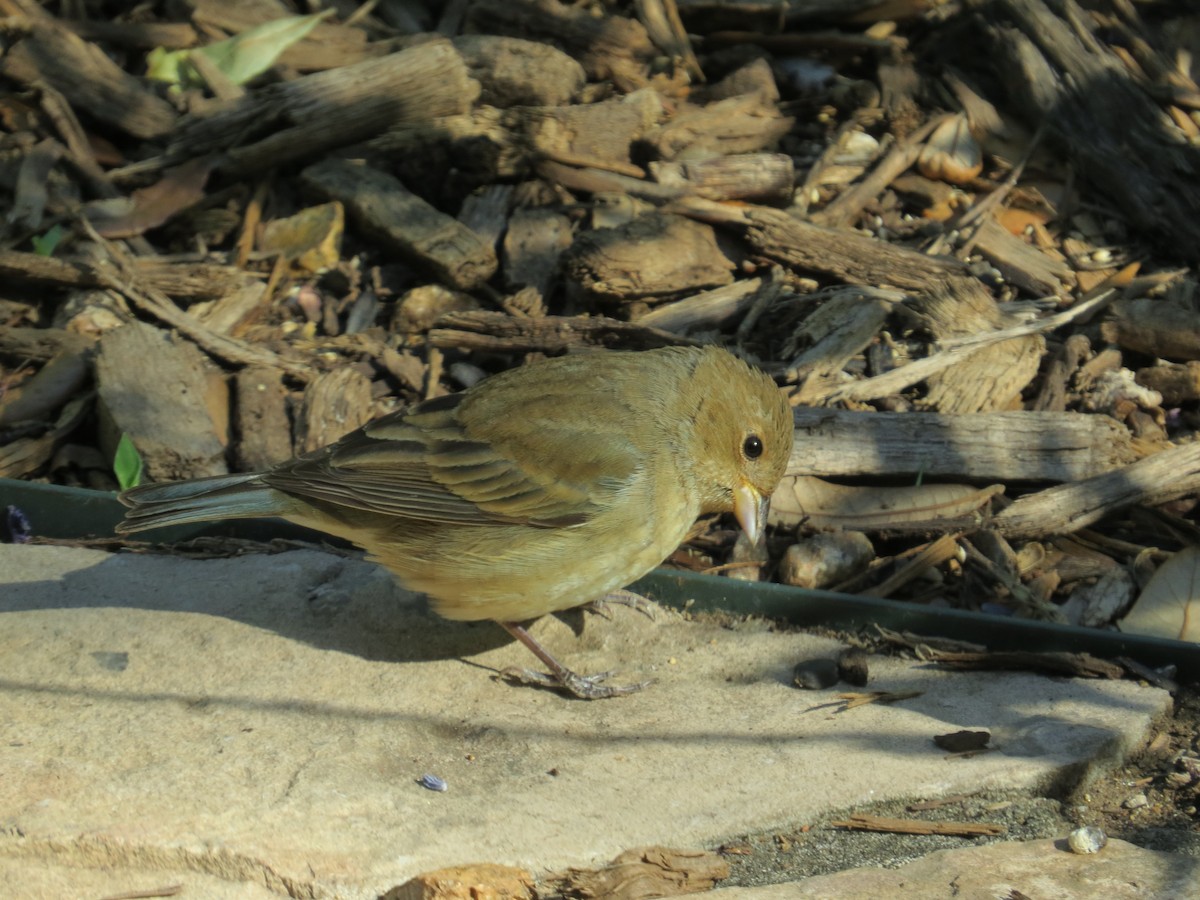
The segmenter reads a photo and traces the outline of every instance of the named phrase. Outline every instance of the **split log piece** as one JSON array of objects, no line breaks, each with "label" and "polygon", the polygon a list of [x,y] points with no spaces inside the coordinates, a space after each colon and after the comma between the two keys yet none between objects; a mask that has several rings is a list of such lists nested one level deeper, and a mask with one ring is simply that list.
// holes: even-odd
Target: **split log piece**
[{"label": "split log piece", "polygon": [[1136,459],[1128,430],[1111,417],[1093,414],[1016,411],[956,415],[916,412],[897,413],[798,408],[793,412],[797,434],[787,473],[831,477],[886,474],[904,480],[922,477],[968,479],[987,482],[1074,482],[1119,469]]},{"label": "split log piece", "polygon": [[228,473],[220,433],[227,432],[228,422],[214,422],[209,394],[213,387],[208,377],[207,360],[193,344],[151,325],[134,322],[104,334],[99,341],[95,367],[98,390],[102,445],[110,460],[122,433],[127,433],[143,460],[147,480],[162,481]]},{"label": "split log piece", "polygon": [[329,198],[340,201],[358,226],[388,247],[425,266],[453,287],[468,291],[483,284],[497,271],[498,263],[495,252],[483,239],[455,219],[441,212],[410,191],[396,178],[378,170],[343,160],[327,159],[306,168],[301,174],[302,181]]}]

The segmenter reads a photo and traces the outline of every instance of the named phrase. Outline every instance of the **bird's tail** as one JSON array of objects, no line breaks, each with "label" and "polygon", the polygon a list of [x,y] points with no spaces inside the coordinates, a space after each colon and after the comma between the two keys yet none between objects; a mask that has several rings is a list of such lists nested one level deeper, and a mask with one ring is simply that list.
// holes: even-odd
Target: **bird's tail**
[{"label": "bird's tail", "polygon": [[248,518],[281,515],[288,505],[286,495],[262,482],[260,474],[237,474],[210,477],[178,482],[144,485],[122,492],[117,499],[130,508],[123,521],[116,526],[117,533],[129,533],[159,527],[230,518]]}]

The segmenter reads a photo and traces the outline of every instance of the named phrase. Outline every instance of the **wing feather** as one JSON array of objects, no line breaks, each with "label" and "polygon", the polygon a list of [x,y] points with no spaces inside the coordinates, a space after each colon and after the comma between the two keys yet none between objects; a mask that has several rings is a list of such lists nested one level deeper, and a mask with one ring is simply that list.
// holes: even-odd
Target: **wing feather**
[{"label": "wing feather", "polygon": [[[597,424],[605,421],[605,413],[563,423],[563,402],[546,403],[547,387],[528,385],[528,404],[510,387],[501,396],[495,391],[476,391],[439,398],[375,421],[320,452],[285,464],[264,475],[265,483],[289,493],[345,507],[427,522],[472,526],[505,523],[561,527],[581,524],[612,503],[638,470],[637,450]],[[619,403],[619,393],[613,391],[612,400]]]}]

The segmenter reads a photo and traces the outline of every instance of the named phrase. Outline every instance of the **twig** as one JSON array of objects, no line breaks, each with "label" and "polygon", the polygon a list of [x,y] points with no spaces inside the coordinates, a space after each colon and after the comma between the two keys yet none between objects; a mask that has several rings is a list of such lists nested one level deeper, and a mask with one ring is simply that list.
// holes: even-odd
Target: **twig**
[{"label": "twig", "polygon": [[122,295],[136,306],[176,329],[210,354],[237,365],[253,365],[274,367],[303,382],[310,381],[314,374],[309,366],[283,357],[267,349],[250,345],[243,341],[213,332],[179,307],[167,296],[151,288],[139,288],[136,284],[136,275],[128,255],[116,245],[101,237],[86,219],[80,218],[79,224],[110,259],[120,277],[116,277],[102,269],[96,269],[104,285]]},{"label": "twig", "polygon": [[849,820],[830,822],[832,826],[854,830],[922,835],[939,835],[969,837],[1001,835],[1006,832],[1005,826],[982,823],[944,822],[894,818],[861,814],[851,815]]},{"label": "twig", "polygon": [[1040,320],[978,335],[973,335],[940,342],[941,352],[875,377],[831,388],[824,396],[808,398],[811,405],[827,405],[842,401],[863,401],[899,392],[962,362],[984,348],[1006,340],[1051,331],[1109,303],[1116,294],[1116,288],[1108,288],[1097,295],[1062,312]]},{"label": "twig", "polygon": [[892,181],[915,163],[921,152],[923,143],[930,134],[950,116],[946,114],[934,118],[908,136],[905,140],[893,148],[883,160],[878,163],[874,170],[855,186],[845,191],[823,209],[811,215],[810,219],[815,223],[830,226],[843,226],[860,213],[867,203],[883,191]]}]

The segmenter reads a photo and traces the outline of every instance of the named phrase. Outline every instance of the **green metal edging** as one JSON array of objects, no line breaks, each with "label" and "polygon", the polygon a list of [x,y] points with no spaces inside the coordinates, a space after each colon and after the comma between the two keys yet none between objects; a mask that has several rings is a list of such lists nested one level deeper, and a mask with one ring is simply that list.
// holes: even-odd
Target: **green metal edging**
[{"label": "green metal edging", "polygon": [[637,582],[632,589],[666,605],[698,611],[729,611],[783,620],[798,626],[817,626],[853,630],[877,624],[891,630],[975,642],[994,650],[1086,652],[1102,658],[1128,657],[1153,668],[1174,664],[1182,681],[1200,681],[1200,644],[1117,632],[944,608],[933,608],[906,602],[790,587],[771,583],[748,584],[730,579],[659,569]]},{"label": "green metal edging", "polygon": [[[749,583],[726,578],[659,569],[632,585],[632,589],[666,605],[698,611],[720,611],[779,619],[795,625],[855,629],[877,624],[893,630],[976,642],[998,650],[1087,652],[1103,658],[1130,657],[1149,667],[1176,666],[1180,680],[1200,681],[1200,644],[950,609],[927,607],[911,603],[790,587],[771,583]],[[0,478],[0,512],[10,504],[19,507],[30,520],[36,536],[66,540],[110,536],[124,509],[111,493]],[[336,539],[277,520],[241,520],[155,530],[149,536],[155,541],[176,542],[208,534],[261,540],[284,537],[339,543]]]}]

